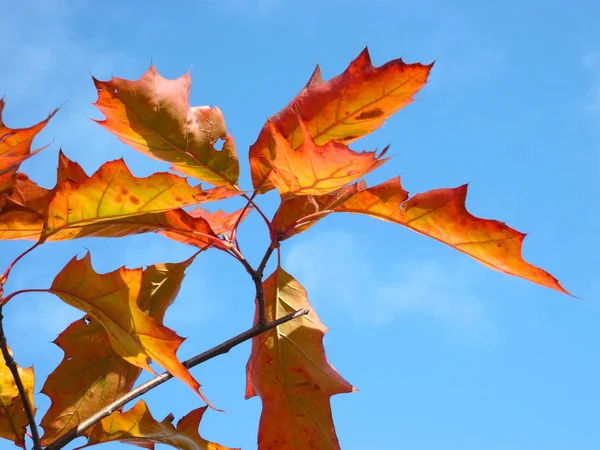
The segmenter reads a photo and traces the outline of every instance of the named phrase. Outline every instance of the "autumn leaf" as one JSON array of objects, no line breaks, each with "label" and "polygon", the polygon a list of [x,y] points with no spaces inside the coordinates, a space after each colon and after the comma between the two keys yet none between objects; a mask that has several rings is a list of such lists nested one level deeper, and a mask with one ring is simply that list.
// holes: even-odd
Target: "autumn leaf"
[{"label": "autumn leaf", "polygon": [[[317,66],[306,86],[287,106],[269,119],[294,150],[299,149],[304,141],[305,135],[295,115],[300,115],[316,145],[323,145],[331,141],[348,144],[368,134],[382,126],[387,118],[411,102],[415,94],[425,85],[432,65],[406,64],[400,59],[392,60],[380,67],[373,67],[367,48],[349,65],[343,73],[328,81],[323,81],[319,66]],[[274,159],[275,150],[268,122],[261,131],[255,143],[251,146],[249,154],[253,187],[261,192],[266,192],[275,186],[266,178],[271,168],[270,161]]]},{"label": "autumn leaf", "polygon": [[83,182],[89,178],[81,166],[76,162],[71,160],[65,155],[62,150],[59,150],[57,172],[57,181],[56,186],[58,186],[70,179],[77,182]]},{"label": "autumn leaf", "polygon": [[47,210],[46,225],[43,235],[44,239],[67,228],[78,228],[99,223],[147,213],[156,213],[171,210],[198,202],[197,193],[183,178],[167,173],[157,173],[145,178],[134,178],[122,159],[105,163],[90,177],[82,181],[68,179],[58,185]]},{"label": "autumn leaf", "polygon": [[303,287],[280,267],[264,282],[265,300],[268,322],[307,307],[311,312],[307,315],[281,325],[253,339],[251,355],[247,367],[246,399],[259,395],[262,402],[262,412],[259,425],[258,450],[307,449],[339,449],[331,414],[330,397],[335,394],[351,392],[355,389],[340,376],[327,360],[322,342],[327,329],[312,310]]},{"label": "autumn leaf", "polygon": [[123,358],[131,364],[154,373],[148,364],[152,360],[184,382],[206,401],[200,390],[200,385],[176,357],[176,352],[184,339],[143,312],[138,305],[138,300],[142,292],[143,269],[127,269],[123,267],[107,274],[97,274],[92,267],[90,256],[88,252],[80,261],[74,258],[63,268],[53,281],[50,291],[58,296],[66,303],[85,312],[102,325],[108,334],[111,346]]},{"label": "autumn leaf", "polygon": [[25,239],[38,239],[43,228],[44,222],[44,214],[51,196],[51,191],[39,186],[31,180],[23,173],[19,172],[16,176],[11,195],[7,197],[4,202],[4,206],[0,211],[0,240]]},{"label": "autumn leaf", "polygon": [[[16,446],[25,449],[24,437],[28,423],[28,419],[26,414],[16,385],[12,374],[7,366],[2,353],[0,353],[0,437],[14,442]],[[29,403],[33,407],[35,412],[33,393],[34,389],[34,372],[33,367],[23,368],[17,366],[18,371],[26,391]]]},{"label": "autumn leaf", "polygon": [[210,226],[211,229],[217,234],[226,234],[230,236],[233,232],[233,229],[239,218],[239,222],[243,221],[251,210],[251,207],[246,208],[242,208],[236,211],[229,213],[219,210],[213,212],[205,210],[201,207],[196,207],[189,213],[192,217],[205,219]]},{"label": "autumn leaf", "polygon": [[408,193],[402,188],[399,176],[386,182],[359,192],[334,210],[339,211],[366,214],[376,218],[400,224],[422,234],[440,241],[470,256],[481,263],[493,269],[510,275],[517,276],[541,285],[568,294],[555,278],[545,271],[524,261],[521,252],[522,244],[525,234],[519,232],[498,221],[479,218],[474,216],[467,211],[465,203],[467,191],[467,185],[449,189],[438,189],[415,195],[408,200]]},{"label": "autumn leaf", "polygon": [[207,407],[195,409],[179,420],[176,427],[171,423],[172,415],[168,416],[161,422],[156,421],[149,411],[145,402],[141,399],[136,405],[124,413],[117,411],[102,420],[93,427],[87,444],[78,449],[102,443],[116,441],[126,444],[130,444],[149,449],[154,449],[155,443],[164,444],[182,450],[240,450],[227,448],[218,444],[207,441],[200,436],[198,430],[200,422]]},{"label": "autumn leaf", "polygon": [[355,194],[366,187],[366,185],[363,180],[328,194],[315,196],[302,196],[282,198],[281,203],[272,220],[272,225],[276,232],[280,241],[287,239],[294,235],[306,230],[312,226],[321,219],[329,214]]},{"label": "autumn leaf", "polygon": [[[192,216],[181,208],[158,213],[132,214],[117,215],[112,218],[103,217],[99,213],[97,220],[93,217],[89,220],[74,220],[66,226],[50,234],[45,240],[56,241],[87,237],[120,237],[140,233],[164,231],[169,238],[201,248],[205,248],[211,245],[225,249],[229,245],[219,239],[205,219]],[[24,174],[19,173],[14,187],[14,191],[8,199],[6,207],[0,210],[0,239],[6,240],[15,239],[39,239],[45,223],[49,202],[65,182],[70,181],[70,186],[83,186],[83,190],[90,191],[96,187],[77,163],[70,160],[60,151],[57,175],[58,185],[52,190],[45,189],[37,185]],[[200,201],[211,201],[216,197],[227,198],[230,191],[220,188],[214,188],[220,191],[199,191],[195,188],[191,188],[182,180],[182,185],[189,199],[196,198]],[[143,189],[147,179],[138,179],[131,176],[133,182]],[[72,203],[76,199],[67,192],[63,198]],[[99,211],[92,211],[92,216]]]},{"label": "autumn leaf", "polygon": [[[103,113],[106,119],[95,121],[127,144],[150,157],[171,163],[173,171],[217,185],[236,184],[239,176],[239,164],[232,136],[227,134],[223,115],[219,108],[206,106],[190,107],[189,98],[191,87],[191,78],[189,73],[175,80],[168,80],[159,75],[153,65],[138,80],[132,81],[114,77],[108,81],[93,80],[98,91],[98,99],[94,105]],[[222,139],[222,148],[218,151],[214,145]]]},{"label": "autumn leaf", "polygon": [[46,119],[28,128],[15,129],[7,127],[4,122],[2,115],[5,104],[4,99],[0,99],[0,193],[5,192],[10,192],[14,181],[14,177],[21,163],[46,147],[44,147],[31,151],[32,141],[46,125],[58,110],[57,109],[50,113]]},{"label": "autumn leaf", "polygon": [[345,145],[332,141],[320,146],[316,145],[302,120],[298,118],[299,124],[304,136],[302,143],[298,149],[294,150],[282,134],[278,131],[273,122],[268,122],[274,143],[275,153],[274,157],[270,162],[272,168],[267,175],[269,179],[277,189],[282,196],[289,195],[311,195],[328,194],[341,188],[349,183],[362,177],[388,160],[381,157],[387,152],[387,147],[378,155],[374,152],[354,152]]},{"label": "autumn leaf", "polygon": [[[54,342],[64,351],[64,358],[58,366],[48,377],[41,391],[51,399],[52,404],[42,419],[41,424],[45,432],[42,438],[42,445],[49,445],[67,432],[105,406],[131,390],[141,371],[139,367],[132,365],[119,356],[111,346],[109,336],[100,322],[87,316],[74,322],[62,332]],[[158,323],[162,324],[166,309],[172,304],[178,294],[185,271],[193,261],[194,256],[183,262],[152,265],[143,270],[140,291],[137,301],[137,306]]]}]

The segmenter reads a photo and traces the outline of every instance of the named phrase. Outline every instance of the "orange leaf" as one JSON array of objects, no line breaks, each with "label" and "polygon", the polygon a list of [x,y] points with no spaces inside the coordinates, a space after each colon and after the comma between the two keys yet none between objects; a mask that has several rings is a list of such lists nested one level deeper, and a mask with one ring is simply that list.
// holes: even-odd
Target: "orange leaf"
[{"label": "orange leaf", "polygon": [[[172,170],[216,185],[236,184],[239,176],[239,165],[232,136],[227,134],[222,112],[216,107],[203,106],[199,107],[189,107],[189,99],[191,84],[191,78],[189,73],[175,80],[168,80],[159,75],[153,65],[138,80],[132,81],[114,77],[108,81],[93,80],[98,91],[98,99],[94,105],[103,113],[106,119],[97,121],[103,127],[133,148],[153,158],[172,163]],[[214,145],[219,139],[224,141],[221,150],[215,149]]]},{"label": "orange leaf", "polygon": [[470,256],[490,268],[510,275],[517,276],[541,285],[568,294],[555,278],[547,272],[524,261],[521,254],[522,243],[525,235],[498,221],[478,218],[468,212],[465,205],[467,185],[451,189],[438,189],[418,194],[407,200],[408,194],[401,186],[399,176],[379,185],[361,191],[335,209],[340,211],[365,214],[388,221],[400,224],[420,233],[440,241]]},{"label": "orange leaf", "polygon": [[16,175],[12,194],[6,198],[4,206],[0,211],[0,240],[23,239],[38,239],[43,228],[44,222],[44,214],[48,203],[51,197],[51,191],[38,186],[23,173],[18,173]]},{"label": "orange leaf", "polygon": [[270,162],[272,168],[267,176],[282,196],[287,194],[300,195],[311,195],[328,194],[367,174],[385,162],[387,158],[381,159],[387,150],[387,146],[378,156],[375,152],[354,152],[345,145],[332,141],[320,146],[316,145],[302,120],[298,120],[305,139],[297,150],[292,149],[288,142],[271,121],[268,122],[275,147],[275,156]]},{"label": "orange leaf", "polygon": [[[383,125],[387,118],[412,101],[414,96],[425,84],[432,65],[406,64],[400,59],[393,60],[380,67],[373,67],[367,48],[350,65],[343,73],[326,82],[322,80],[320,67],[318,65],[304,89],[283,109],[269,119],[289,143],[292,149],[299,149],[305,138],[296,116],[298,114],[304,122],[315,143],[319,146],[331,141],[348,144],[370,133]],[[261,188],[261,192],[266,192],[274,187],[266,178],[271,168],[269,161],[273,159],[274,149],[270,128],[268,122],[261,131],[255,143],[251,146],[249,154],[253,184],[256,189]]]},{"label": "orange leaf", "polygon": [[[200,207],[198,207],[189,212],[192,217],[205,219],[216,234],[225,234],[230,235],[234,232],[233,228],[238,220],[238,218],[240,223],[248,214],[251,210],[251,206],[245,209],[243,208],[231,213],[227,213],[221,210],[213,212],[208,211]],[[239,216],[243,214],[241,218]]]},{"label": "orange leaf", "polygon": [[331,213],[335,208],[343,203],[357,192],[365,188],[365,182],[363,180],[328,194],[316,196],[305,196],[291,197],[283,199],[272,220],[272,224],[278,236],[280,241],[282,241],[309,228],[321,219]]},{"label": "orange leaf", "polygon": [[[175,240],[193,245],[200,248],[205,248],[211,245],[222,247],[227,245],[217,237],[206,220],[200,217],[194,218],[182,209],[176,209],[170,211],[132,215],[107,219],[99,216],[98,220],[84,221],[75,221],[48,236],[47,240],[54,241],[86,237],[119,237],[147,232],[169,231],[162,233]],[[89,190],[92,183],[78,164],[70,160],[60,152],[57,176],[58,184],[52,191],[39,187],[23,173],[18,174],[13,194],[5,201],[6,205],[0,212],[0,239],[31,239],[38,240],[43,229],[48,203],[52,198],[54,193],[68,180],[76,186],[84,186],[84,190]],[[221,188],[205,191],[189,187],[184,180],[175,177],[176,182],[180,180],[189,198],[200,198],[200,201],[211,201],[217,197],[226,198],[231,191]],[[149,179],[133,179],[135,183],[142,184]],[[64,198],[72,202],[75,198],[68,196],[68,191]]]},{"label": "orange leaf", "polygon": [[[28,421],[19,393],[12,374],[7,366],[2,354],[0,352],[0,438],[11,440],[19,447],[25,449],[24,437]],[[29,402],[35,410],[33,394],[34,386],[34,373],[33,366],[25,369],[17,367],[21,379],[25,388]]]},{"label": "orange leaf", "polygon": [[68,179],[56,186],[54,195],[48,207],[46,219],[47,226],[43,234],[44,239],[66,228],[78,228],[103,222],[141,214],[162,212],[193,204],[198,202],[198,193],[183,178],[167,173],[157,173],[145,178],[134,178],[122,159],[105,163],[90,177],[82,181]]},{"label": "orange leaf", "polygon": [[[42,438],[42,445],[46,446],[58,439],[69,430],[90,417],[97,411],[129,391],[133,386],[142,369],[132,365],[119,356],[111,346],[109,336],[101,324],[89,315],[74,322],[62,332],[54,342],[64,351],[65,356],[58,366],[48,377],[41,391],[52,400],[51,406],[42,419],[41,424],[45,432]],[[153,319],[162,324],[165,311],[175,300],[186,269],[193,262],[193,257],[180,263],[160,264],[147,267],[143,272],[137,306]]]},{"label": "orange leaf", "polygon": [[117,441],[126,444],[130,444],[153,450],[155,443],[168,445],[181,450],[240,450],[227,448],[218,444],[207,441],[200,436],[198,430],[202,417],[208,407],[195,409],[178,421],[176,429],[172,423],[172,415],[167,416],[162,422],[156,421],[150,413],[145,402],[141,400],[127,412],[116,411],[98,423],[93,427],[87,444],[78,449],[106,442]]},{"label": "orange leaf", "polygon": [[[258,443],[259,450],[278,450],[292,448],[297,450],[322,449],[339,449],[331,414],[330,397],[335,394],[351,392],[355,389],[340,376],[327,360],[322,342],[327,329],[312,310],[309,314],[281,325],[253,339],[251,355],[247,367],[246,399],[256,395],[260,396],[263,407],[259,426]],[[304,287],[279,267],[264,283],[267,320],[271,321],[303,308],[311,309]]]},{"label": "orange leaf", "polygon": [[[175,376],[183,381],[206,401],[200,390],[200,385],[176,357],[177,350],[184,340],[171,330],[163,326],[142,311],[138,305],[142,284],[142,269],[127,269],[123,267],[107,274],[97,274],[92,267],[89,252],[80,260],[73,258],[54,279],[50,291],[58,296],[66,303],[87,313],[104,327],[114,350],[127,361],[136,366],[154,373],[149,364],[151,359]],[[86,280],[84,285],[80,280]]]},{"label": "orange leaf", "polygon": [[31,146],[32,142],[35,137],[45,126],[58,110],[57,109],[50,113],[46,119],[35,125],[29,128],[15,129],[9,128],[3,123],[2,114],[5,104],[4,99],[0,99],[0,192],[10,192],[14,181],[14,177],[21,163],[41,150],[45,147],[32,151]]}]

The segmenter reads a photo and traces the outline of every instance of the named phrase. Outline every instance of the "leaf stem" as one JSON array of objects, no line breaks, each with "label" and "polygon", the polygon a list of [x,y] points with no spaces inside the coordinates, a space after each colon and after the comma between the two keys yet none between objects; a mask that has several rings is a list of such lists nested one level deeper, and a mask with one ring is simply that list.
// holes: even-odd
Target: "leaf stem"
[{"label": "leaf stem", "polygon": [[0,278],[0,285],[1,285],[5,284],[8,278],[13,267],[24,257],[29,253],[39,246],[42,242],[39,241],[19,255],[13,262],[9,264],[9,265],[2,276]]},{"label": "leaf stem", "polygon": [[[93,416],[83,421],[76,427],[70,430],[53,443],[47,446],[45,450],[57,450],[62,448],[71,441],[80,436],[87,430],[115,411],[136,398],[174,377],[170,373],[165,372],[140,385],[97,412]],[[309,309],[301,309],[278,319],[267,323],[262,326],[258,324],[236,336],[198,355],[187,360],[182,363],[188,369],[196,366],[219,355],[227,353],[236,346],[252,338],[291,320],[309,313]]]},{"label": "leaf stem", "polygon": [[1,299],[0,303],[0,307],[4,306],[10,300],[14,297],[21,294],[28,293],[53,293],[53,291],[49,289],[24,289],[22,290],[18,290],[11,293],[7,296]]},{"label": "leaf stem", "polygon": [[[248,197],[248,195],[244,193],[243,192],[242,197],[246,199],[248,201],[247,205],[252,205],[261,216],[267,225],[270,231],[271,229],[271,222],[262,211],[258,205],[254,202],[254,199],[258,192],[258,190],[255,190],[252,195],[253,196]],[[244,215],[240,215],[240,218],[237,218],[240,220],[242,219],[239,219]],[[237,222],[236,225],[237,227]]]},{"label": "leaf stem", "polygon": [[32,405],[30,404],[28,396],[19,373],[18,367],[9,351],[6,337],[3,326],[3,319],[2,308],[0,305],[0,348],[6,365],[11,372],[19,393],[22,404],[29,423],[33,445],[35,450],[41,450],[40,438],[36,423]]}]

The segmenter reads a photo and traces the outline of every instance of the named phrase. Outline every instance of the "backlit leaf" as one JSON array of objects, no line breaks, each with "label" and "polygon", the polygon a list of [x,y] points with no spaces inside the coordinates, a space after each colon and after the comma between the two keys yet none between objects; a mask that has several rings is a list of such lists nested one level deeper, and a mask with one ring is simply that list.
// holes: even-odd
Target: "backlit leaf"
[{"label": "backlit leaf", "polygon": [[[41,445],[48,445],[91,416],[97,411],[129,391],[133,386],[142,369],[129,363],[119,356],[111,346],[109,336],[100,322],[87,316],[74,322],[62,332],[54,342],[64,351],[64,358],[58,366],[48,377],[41,391],[52,400],[51,406],[42,419],[41,425],[45,430]],[[156,321],[162,324],[166,309],[173,303],[178,292],[186,270],[193,261],[193,257],[183,262],[152,265],[144,269],[137,303],[138,307]]]},{"label": "backlit leaf", "polygon": [[14,181],[14,177],[21,163],[43,149],[44,147],[31,151],[32,142],[36,135],[42,130],[58,110],[51,112],[46,119],[31,127],[18,129],[6,127],[2,115],[5,104],[4,99],[0,99],[0,193],[5,192],[10,192]]},{"label": "backlit leaf", "polygon": [[[11,440],[19,447],[25,449],[24,437],[28,423],[28,419],[21,400],[12,374],[6,364],[3,356],[0,352],[0,438]],[[18,371],[26,391],[29,402],[35,410],[33,394],[34,388],[34,372],[33,367],[25,368],[18,367]]]},{"label": "backlit leaf", "polygon": [[126,444],[130,444],[149,449],[154,449],[155,444],[164,444],[182,450],[240,450],[227,448],[218,444],[207,441],[200,436],[198,430],[202,417],[208,407],[195,409],[178,421],[177,427],[173,426],[170,415],[161,422],[156,421],[150,413],[145,402],[141,399],[136,405],[124,413],[117,411],[105,418],[93,427],[87,445],[78,448],[86,447],[106,442],[117,441]]},{"label": "backlit leaf", "polygon": [[[330,397],[335,394],[351,392],[355,389],[340,376],[327,360],[322,342],[327,329],[312,310],[309,314],[281,325],[253,339],[251,355],[247,367],[247,377],[246,398],[260,396],[262,403],[262,412],[259,425],[258,450],[272,450],[293,449],[298,450],[321,449],[339,449],[331,414]],[[281,268],[277,269],[264,283],[267,320],[271,321],[303,308],[311,308],[303,287]]]},{"label": "backlit leaf", "polygon": [[361,181],[325,195],[311,196],[302,196],[283,198],[272,220],[273,226],[279,237],[279,240],[282,241],[309,228],[336,208],[359,191],[365,188],[365,183]]},{"label": "backlit leaf", "polygon": [[345,145],[332,141],[318,147],[313,141],[303,122],[299,119],[300,127],[304,134],[304,140],[297,150],[292,149],[284,136],[280,134],[274,124],[269,121],[269,125],[275,148],[275,156],[270,162],[272,168],[267,176],[282,196],[290,194],[297,195],[312,195],[327,194],[341,188],[349,183],[362,177],[388,160],[381,157],[387,152],[387,147],[378,155],[374,152],[354,152]]},{"label": "backlit leaf", "polygon": [[[95,105],[107,119],[96,121],[101,125],[131,147],[151,157],[171,163],[174,171],[217,185],[236,184],[239,176],[239,166],[234,142],[232,136],[227,134],[223,115],[219,108],[206,106],[190,107],[189,100],[191,85],[191,78],[189,73],[175,80],[168,80],[159,75],[153,65],[139,80],[132,81],[114,77],[108,81],[93,80],[99,93]],[[222,147],[219,151],[214,146],[221,139]]]},{"label": "backlit leaf", "polygon": [[176,357],[176,352],[184,339],[143,312],[138,305],[138,300],[142,292],[142,269],[127,269],[123,267],[107,274],[97,274],[92,267],[89,252],[80,260],[73,258],[54,279],[50,290],[66,303],[85,312],[102,325],[108,334],[111,345],[116,352],[131,364],[154,373],[148,364],[152,360],[183,381],[204,399],[199,390],[200,385]]},{"label": "backlit leaf", "polygon": [[568,294],[554,277],[543,270],[524,261],[521,252],[522,243],[525,235],[498,221],[478,218],[468,212],[465,205],[467,185],[449,189],[438,189],[415,195],[408,200],[408,194],[401,186],[399,176],[379,185],[361,191],[334,210],[339,211],[366,214],[384,220],[400,224],[420,233],[440,241],[472,257],[481,263],[495,270],[511,275],[517,276],[533,282]]},{"label": "backlit leaf", "polygon": [[220,210],[214,212],[208,211],[200,207],[197,207],[190,211],[190,215],[197,218],[202,218],[206,220],[210,226],[211,229],[217,234],[224,234],[231,235],[236,222],[239,218],[239,222],[243,221],[244,219],[252,209],[251,207],[245,208],[247,209],[242,208],[231,213],[227,213],[221,210]]},{"label": "backlit leaf", "polygon": [[103,164],[91,177],[81,181],[67,179],[56,187],[55,193],[48,207],[46,221],[47,227],[44,231],[44,238],[68,228],[81,228],[85,226],[142,214],[163,212],[198,202],[198,194],[183,178],[166,173],[157,173],[145,178],[134,178],[122,159]]},{"label": "backlit leaf", "polygon": [[[369,53],[366,48],[349,66],[343,73],[328,81],[323,81],[318,65],[305,88],[285,107],[269,119],[290,144],[292,149],[298,149],[306,138],[295,115],[300,115],[316,145],[322,145],[332,141],[348,144],[381,127],[387,118],[412,101],[415,94],[425,85],[432,65],[406,64],[400,59],[392,60],[380,67],[373,67]],[[274,146],[268,122],[261,131],[255,143],[251,146],[249,155],[252,179],[255,189],[261,188],[261,192],[266,192],[274,187],[266,177],[271,168],[269,161],[274,159]]]}]

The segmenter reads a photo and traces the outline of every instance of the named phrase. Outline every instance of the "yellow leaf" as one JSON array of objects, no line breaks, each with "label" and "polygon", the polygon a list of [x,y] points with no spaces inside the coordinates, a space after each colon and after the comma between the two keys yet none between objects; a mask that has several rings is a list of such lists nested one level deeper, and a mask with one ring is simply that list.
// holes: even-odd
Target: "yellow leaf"
[{"label": "yellow leaf", "polygon": [[[19,396],[19,393],[12,374],[6,364],[2,354],[0,352],[0,437],[6,439],[11,440],[18,446],[25,449],[24,437],[28,423],[28,419]],[[35,411],[33,394],[34,388],[34,373],[33,366],[25,369],[18,367],[18,371],[26,391],[29,402]]]},{"label": "yellow leaf", "polygon": [[123,267],[107,274],[97,274],[92,267],[89,252],[80,260],[73,258],[54,279],[50,291],[58,296],[66,303],[85,312],[100,323],[106,331],[113,349],[128,362],[136,366],[154,373],[148,364],[152,360],[184,382],[206,401],[200,390],[200,385],[176,357],[176,352],[184,339],[149,316],[140,309],[138,302],[141,293],[143,274],[141,269],[127,269]]},{"label": "yellow leaf", "polygon": [[141,399],[135,406],[123,413],[117,411],[102,420],[93,427],[87,444],[77,449],[106,442],[117,441],[126,444],[130,444],[153,450],[155,443],[164,444],[182,450],[240,450],[238,449],[230,449],[203,439],[198,432],[200,422],[207,407],[195,409],[179,420],[176,428],[171,422],[171,415],[160,422],[156,421],[150,413],[145,402]]}]

